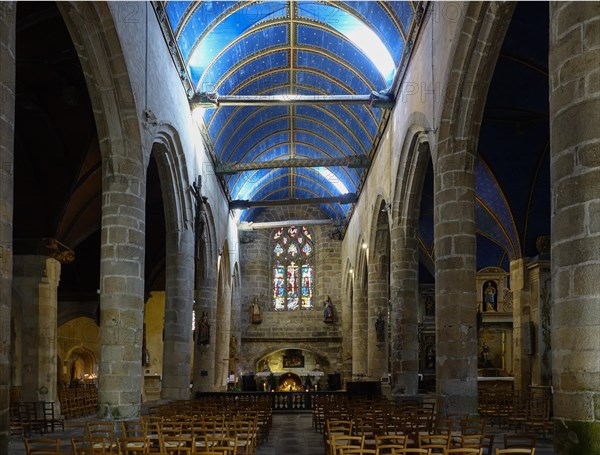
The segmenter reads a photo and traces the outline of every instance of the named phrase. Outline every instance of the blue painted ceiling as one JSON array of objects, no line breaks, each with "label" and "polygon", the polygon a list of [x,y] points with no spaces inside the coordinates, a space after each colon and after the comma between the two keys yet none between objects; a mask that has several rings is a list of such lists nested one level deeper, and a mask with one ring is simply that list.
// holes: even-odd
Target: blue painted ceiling
[{"label": "blue painted ceiling", "polygon": [[[409,41],[416,28],[418,2],[323,2],[301,1],[234,2],[226,1],[199,2],[175,1],[162,3],[173,36],[195,92],[215,92],[221,95],[269,95],[292,98],[296,95],[363,95],[390,90],[408,55]],[[296,158],[372,157],[388,116],[386,111],[366,105],[227,106],[205,109],[202,115],[206,136],[217,160],[226,163],[239,163]],[[360,191],[365,168],[331,167],[284,168],[246,171],[224,177],[230,199],[254,201],[336,196]],[[319,205],[326,216],[333,219],[346,218],[351,204],[328,203]],[[259,209],[249,209],[241,216],[242,221],[251,221]],[[378,42],[380,47],[369,47]]]}]

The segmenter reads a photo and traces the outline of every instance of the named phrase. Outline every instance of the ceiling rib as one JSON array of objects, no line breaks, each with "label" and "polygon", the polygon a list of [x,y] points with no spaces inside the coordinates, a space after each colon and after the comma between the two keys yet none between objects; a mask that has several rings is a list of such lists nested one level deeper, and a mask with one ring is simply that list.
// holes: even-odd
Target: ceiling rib
[{"label": "ceiling rib", "polygon": [[317,167],[340,166],[345,166],[351,168],[367,168],[370,164],[370,158],[363,156],[354,156],[356,157],[302,159],[296,158],[271,160],[260,162],[256,161],[244,163],[233,163],[221,162],[216,165],[216,175],[233,175],[239,172],[266,169],[305,167]]},{"label": "ceiling rib", "polygon": [[357,203],[358,198],[355,192],[338,196],[317,198],[296,198],[277,200],[263,200],[259,201],[239,200],[234,200],[230,202],[229,207],[230,210],[237,209],[246,209],[256,207],[271,207],[297,205],[324,204],[332,203],[349,204]]}]

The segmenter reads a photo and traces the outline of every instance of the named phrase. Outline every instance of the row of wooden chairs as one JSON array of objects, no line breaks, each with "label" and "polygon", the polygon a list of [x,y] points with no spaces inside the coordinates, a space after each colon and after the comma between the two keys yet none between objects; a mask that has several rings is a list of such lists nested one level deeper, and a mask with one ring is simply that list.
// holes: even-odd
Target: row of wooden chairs
[{"label": "row of wooden chairs", "polygon": [[81,387],[69,388],[59,390],[59,398],[62,415],[67,419],[76,418],[96,414],[98,407],[98,395],[96,386],[93,384],[85,384]]},{"label": "row of wooden chairs", "polygon": [[479,393],[479,414],[497,426],[515,431],[537,432],[543,436],[553,431],[553,424],[551,416],[552,402],[551,395],[543,393],[521,392],[509,390],[497,390],[481,389]]},{"label": "row of wooden chairs", "polygon": [[11,435],[22,437],[31,437],[33,433],[37,433],[41,436],[46,433],[55,431],[56,427],[60,426],[64,432],[64,420],[55,410],[55,402],[45,401],[23,401],[10,404],[10,427]]},{"label": "row of wooden chairs", "polygon": [[[427,448],[397,448],[385,453],[393,455],[433,455],[432,449]],[[347,447],[349,448],[344,448],[338,453],[341,455],[380,455],[384,453],[377,450],[378,449],[372,449],[356,447]],[[442,451],[443,455],[482,455],[482,449],[468,448],[452,448]],[[533,449],[496,449],[496,455],[535,455],[535,450]]]}]

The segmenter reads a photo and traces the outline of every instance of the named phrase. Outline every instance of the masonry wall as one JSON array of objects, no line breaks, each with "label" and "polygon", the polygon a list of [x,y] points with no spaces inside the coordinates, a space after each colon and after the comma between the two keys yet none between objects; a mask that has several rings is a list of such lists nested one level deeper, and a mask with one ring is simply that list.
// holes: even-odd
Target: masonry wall
[{"label": "masonry wall", "polygon": [[[240,255],[241,295],[242,370],[247,371],[255,371],[256,362],[270,353],[284,349],[306,349],[327,360],[320,364],[325,373],[337,373],[341,368],[341,326],[343,318],[341,307],[341,241],[330,238],[335,229],[331,224],[308,226],[313,237],[314,247],[314,303],[313,310],[294,311],[275,311],[272,307],[271,272],[272,262],[271,254],[272,248],[271,238],[275,229],[257,229],[240,233]],[[300,220],[322,215],[303,208],[283,207],[262,212],[255,221]],[[263,310],[263,319],[261,324],[250,324],[250,305],[254,297],[258,297]],[[323,303],[328,295],[333,302],[335,318],[332,324],[323,322]]]}]

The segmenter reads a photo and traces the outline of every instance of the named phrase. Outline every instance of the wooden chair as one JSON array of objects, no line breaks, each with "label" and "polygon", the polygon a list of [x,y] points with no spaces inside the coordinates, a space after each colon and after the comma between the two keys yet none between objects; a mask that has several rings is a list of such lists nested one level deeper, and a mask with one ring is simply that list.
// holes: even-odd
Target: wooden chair
[{"label": "wooden chair", "polygon": [[504,449],[515,448],[535,448],[537,440],[536,434],[532,433],[505,433],[504,436]]},{"label": "wooden chair", "polygon": [[132,421],[121,421],[121,430],[123,438],[137,438],[141,437],[145,438],[147,435],[147,427],[145,423],[141,420],[134,420]]},{"label": "wooden chair", "polygon": [[30,438],[24,440],[25,449],[27,455],[60,455],[60,439],[44,438]]},{"label": "wooden chair", "polygon": [[331,445],[332,443],[332,437],[340,435],[344,435],[348,436],[352,434],[353,421],[344,419],[343,420],[333,419],[326,419],[325,424],[325,429],[324,436],[326,448],[326,454],[331,455],[335,455],[335,451]]},{"label": "wooden chair", "polygon": [[503,449],[497,448],[496,451],[496,455],[502,455],[506,454],[515,455],[535,455],[535,448],[517,448]]},{"label": "wooden chair", "polygon": [[194,437],[172,436],[162,436],[160,443],[160,450],[170,455],[188,455],[192,453],[195,449]]},{"label": "wooden chair", "polygon": [[87,436],[92,439],[96,438],[100,438],[105,439],[108,443],[110,448],[110,452],[117,452],[117,443],[114,437],[114,422],[110,421],[91,421],[86,423]]},{"label": "wooden chair", "polygon": [[357,448],[364,449],[365,438],[364,436],[346,435],[333,435],[331,439],[331,446],[334,455],[342,455],[345,450],[352,448]]},{"label": "wooden chair", "polygon": [[422,448],[405,448],[403,449],[397,449],[392,453],[395,455],[399,454],[402,455],[431,455],[431,449],[427,448],[428,449]]},{"label": "wooden chair", "polygon": [[377,455],[377,452],[378,453],[376,449],[364,448],[358,448],[351,447],[351,448],[342,449],[341,448],[340,455]]},{"label": "wooden chair", "polygon": [[408,440],[408,437],[405,435],[397,435],[395,434],[391,435],[380,435],[376,436],[375,441],[375,446],[378,455],[390,454],[394,453],[395,449],[406,448]]},{"label": "wooden chair", "polygon": [[418,439],[419,441],[419,448],[431,449],[431,453],[444,453],[444,451],[450,448],[451,439],[449,434],[434,434],[424,435],[420,434]]},{"label": "wooden chair", "polygon": [[444,453],[444,455],[482,455],[482,448],[466,448],[462,447],[464,448],[453,448],[447,449]]},{"label": "wooden chair", "polygon": [[141,453],[149,453],[149,441],[145,436],[141,437],[131,436],[133,437],[126,437],[117,439],[118,453],[121,455],[138,455]]},{"label": "wooden chair", "polygon": [[217,452],[221,455],[234,455],[237,447],[237,438],[229,436],[206,436],[206,447],[199,447],[197,438],[196,440],[196,450],[208,450]]},{"label": "wooden chair", "polygon": [[96,438],[72,438],[71,441],[72,450],[74,455],[106,454],[110,454],[111,447],[109,442],[105,438],[100,437]]},{"label": "wooden chair", "polygon": [[55,408],[54,410],[55,402],[48,402],[44,401],[46,402],[42,402],[42,409],[43,417],[45,424],[45,431],[54,432],[56,427],[59,425],[64,433],[64,418],[55,414]]}]

